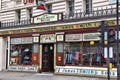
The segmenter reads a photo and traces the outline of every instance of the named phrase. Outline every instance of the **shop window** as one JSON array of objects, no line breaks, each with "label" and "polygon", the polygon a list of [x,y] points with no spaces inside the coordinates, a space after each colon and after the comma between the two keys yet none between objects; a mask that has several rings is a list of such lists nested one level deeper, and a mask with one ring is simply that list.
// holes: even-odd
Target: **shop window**
[{"label": "shop window", "polygon": [[12,65],[16,65],[18,64],[21,65],[19,64],[27,65],[31,65],[32,64],[31,60],[32,62],[31,58],[32,60],[32,44],[21,44],[23,45],[19,44],[14,45],[16,44],[12,44],[11,47],[10,61],[11,66]]},{"label": "shop window", "polygon": [[[98,41],[96,41],[94,45],[90,45],[90,41],[86,41],[88,42],[79,43],[81,42],[70,42],[64,43],[64,47],[65,51],[64,50],[65,54],[64,57],[65,65],[71,65],[86,66],[102,66],[100,67],[104,66],[107,66],[107,62],[105,56],[104,58],[104,54],[102,50],[103,49],[100,45]],[[114,67],[116,67],[117,59],[116,61],[117,57],[116,59],[116,54],[115,50],[116,51],[115,47],[113,49],[113,58],[110,58],[110,62],[112,63]],[[112,46],[116,46],[115,45],[114,43]]]},{"label": "shop window", "polygon": [[65,64],[69,64],[76,65],[81,64],[79,63],[80,61],[80,57],[79,59],[80,53],[80,43],[65,43]]},{"label": "shop window", "polygon": [[38,58],[39,48],[39,44],[35,43],[33,45],[33,37],[21,37],[17,38],[11,38],[10,53],[10,65],[27,65],[38,64]]},{"label": "shop window", "polygon": [[88,40],[88,42],[84,42],[83,47],[83,54],[84,52],[83,59],[83,65],[96,66],[101,66],[106,64],[106,59],[105,61],[104,55],[102,51],[102,49],[98,42],[94,42],[96,43],[94,45],[90,45],[89,42]]}]

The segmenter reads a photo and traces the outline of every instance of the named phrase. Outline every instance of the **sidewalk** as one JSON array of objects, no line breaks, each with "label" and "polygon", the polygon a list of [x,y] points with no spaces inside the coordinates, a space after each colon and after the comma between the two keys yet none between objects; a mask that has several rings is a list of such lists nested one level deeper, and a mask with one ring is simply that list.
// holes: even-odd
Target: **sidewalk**
[{"label": "sidewalk", "polygon": [[[106,80],[108,79],[98,78],[85,77],[75,76],[69,76],[59,75],[55,75],[52,73],[32,73],[18,72],[0,72],[0,80]],[[117,80],[115,79],[109,79],[112,80]]]}]

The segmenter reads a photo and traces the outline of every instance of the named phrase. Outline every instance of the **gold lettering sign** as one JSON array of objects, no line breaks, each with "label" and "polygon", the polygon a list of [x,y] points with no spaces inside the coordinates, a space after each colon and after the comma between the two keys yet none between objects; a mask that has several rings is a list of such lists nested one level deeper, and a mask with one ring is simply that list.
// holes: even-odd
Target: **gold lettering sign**
[{"label": "gold lettering sign", "polygon": [[[25,33],[39,32],[50,31],[64,30],[69,30],[76,29],[87,28],[98,27],[100,24],[100,22],[93,22],[91,23],[85,23],[81,24],[69,25],[58,26],[46,27],[35,28],[27,29],[13,30],[4,31],[0,31],[0,35],[14,34]],[[116,21],[112,21],[114,20],[110,21],[106,21],[106,24],[107,22],[109,26],[115,26],[116,25]]]},{"label": "gold lettering sign", "polygon": [[99,22],[95,22],[93,23],[88,23],[80,24],[80,27],[83,28],[90,28],[99,26],[101,24]]}]

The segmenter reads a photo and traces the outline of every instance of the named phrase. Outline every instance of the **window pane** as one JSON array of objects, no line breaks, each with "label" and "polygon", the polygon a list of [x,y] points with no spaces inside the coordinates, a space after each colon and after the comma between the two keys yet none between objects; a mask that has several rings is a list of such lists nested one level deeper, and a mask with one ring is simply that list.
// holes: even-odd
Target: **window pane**
[{"label": "window pane", "polygon": [[48,14],[49,13],[53,12],[52,11],[52,5],[51,4],[47,5]]},{"label": "window pane", "polygon": [[38,53],[39,51],[39,44],[34,44],[33,47],[33,53]]},{"label": "window pane", "polygon": [[32,18],[32,9],[29,9],[29,18]]},{"label": "window pane", "polygon": [[74,16],[74,0],[70,0],[68,4],[69,4],[69,16]]},{"label": "window pane", "polygon": [[58,43],[57,46],[57,52],[59,53],[63,53],[63,43]]},{"label": "window pane", "polygon": [[73,64],[77,65],[81,63],[79,63],[80,59],[79,61],[80,51],[80,43],[66,43],[65,46],[65,60],[66,62],[64,63],[69,64]]},{"label": "window pane", "polygon": [[86,14],[92,13],[92,0],[86,0],[85,3],[86,10]]}]

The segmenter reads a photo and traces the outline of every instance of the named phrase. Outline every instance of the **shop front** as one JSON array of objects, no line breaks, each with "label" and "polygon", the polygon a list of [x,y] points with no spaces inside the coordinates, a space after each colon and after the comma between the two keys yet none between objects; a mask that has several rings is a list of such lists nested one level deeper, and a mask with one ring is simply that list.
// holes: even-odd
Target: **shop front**
[{"label": "shop front", "polygon": [[42,34],[44,35],[37,34],[37,37],[36,34],[31,35],[33,36],[21,37],[10,37],[9,43],[7,44],[10,44],[10,54],[8,58],[9,58],[9,63],[8,70],[13,71],[20,71],[37,72],[54,72],[54,53],[55,55],[54,50],[55,52],[54,47],[55,47],[54,44],[56,40],[56,38],[55,34]]},{"label": "shop front", "polygon": [[[34,28],[28,29],[13,30],[7,31],[1,31],[0,34],[2,36],[7,35],[11,35],[8,39],[8,70],[13,71],[23,71],[42,72],[53,72],[56,74],[60,74],[77,75],[105,77],[107,77],[107,66],[105,54],[102,52],[102,48],[99,42],[99,36],[98,38],[99,33],[97,33],[98,25],[99,27],[100,22],[95,22],[93,23],[83,23],[79,24],[63,25],[47,27]],[[116,48],[114,42],[112,45],[113,56],[112,59],[113,67],[110,71],[111,75],[111,77],[115,78],[117,74],[116,65]],[[115,25],[115,21],[108,21],[108,22],[110,26],[114,26]],[[29,33],[27,34],[32,34],[28,36],[22,36],[23,35]],[[17,36],[11,36],[15,34],[19,36]],[[22,34],[21,36],[18,34]]]}]

